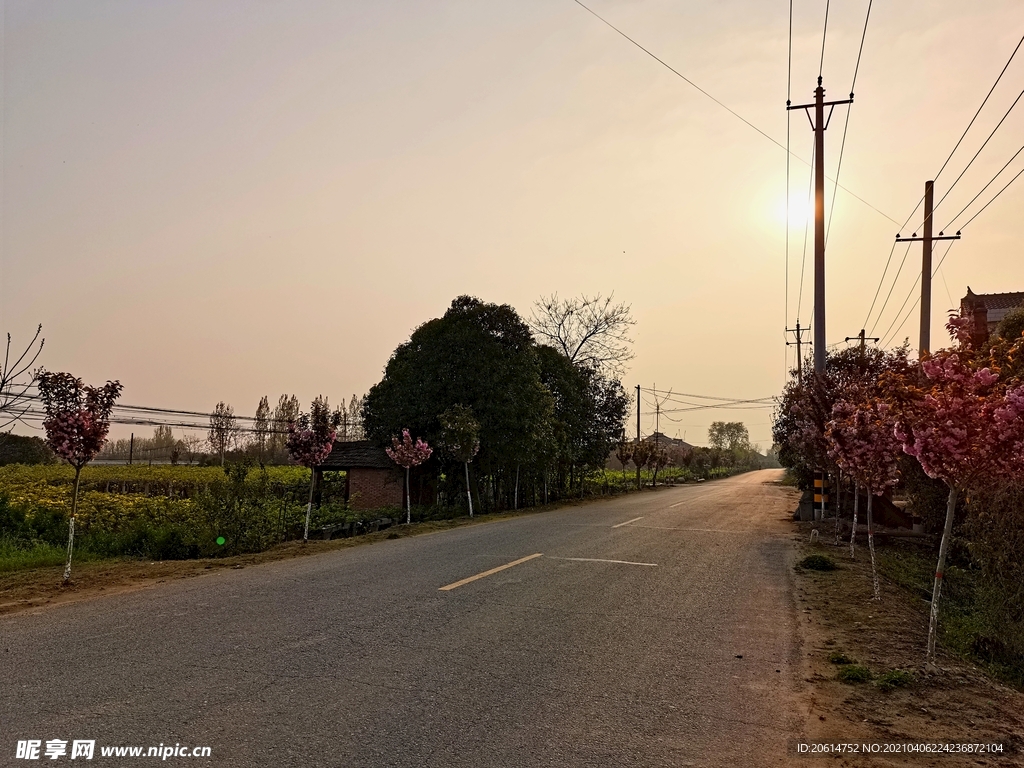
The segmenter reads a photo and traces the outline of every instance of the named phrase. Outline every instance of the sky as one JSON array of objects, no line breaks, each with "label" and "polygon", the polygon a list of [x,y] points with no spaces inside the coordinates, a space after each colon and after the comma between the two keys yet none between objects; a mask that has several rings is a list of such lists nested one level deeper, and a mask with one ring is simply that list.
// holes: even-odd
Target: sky
[{"label": "sky", "polygon": [[[97,383],[118,378],[125,403],[206,411],[222,400],[251,415],[262,395],[296,394],[304,404],[320,393],[336,403],[377,383],[393,349],[462,293],[513,306],[525,317],[541,295],[612,294],[633,307],[635,357],[622,384],[738,399],[777,395],[795,358],[783,329],[811,323],[813,226],[804,242],[812,132],[802,112],[790,112],[788,259],[786,152],[594,17],[574,0],[311,2],[140,2],[12,0],[3,3],[0,328],[24,343],[42,322],[46,341],[41,364]],[[920,272],[921,244],[913,246],[884,310],[876,319],[907,246],[892,248],[894,237],[960,137],[1024,33],[1024,6],[1018,0],[873,2],[845,138],[847,107],[837,107],[826,133],[826,173],[835,179],[842,144],[841,185],[834,202],[826,258],[828,343],[838,344],[861,331],[917,345],[917,314],[898,331],[897,310]],[[788,1],[587,0],[588,6],[783,146],[787,145]],[[1024,181],[1019,181],[965,229],[933,282],[933,348],[945,340],[944,314],[966,292],[1023,291]],[[791,99],[810,102],[820,66],[828,100],[848,97],[868,2],[831,1],[822,55],[825,0],[793,2]],[[937,226],[944,226],[1021,147],[1024,107],[1018,105],[936,211]],[[1015,58],[935,187],[941,198],[1024,87],[1024,51]],[[712,420],[744,420],[755,443],[770,444],[770,410],[665,413],[660,431],[700,445]],[[955,225],[966,220],[1024,165],[1023,153]],[[894,257],[870,318],[865,322],[891,250]],[[642,429],[654,428],[645,403]],[[920,211],[902,233],[920,226]]]}]

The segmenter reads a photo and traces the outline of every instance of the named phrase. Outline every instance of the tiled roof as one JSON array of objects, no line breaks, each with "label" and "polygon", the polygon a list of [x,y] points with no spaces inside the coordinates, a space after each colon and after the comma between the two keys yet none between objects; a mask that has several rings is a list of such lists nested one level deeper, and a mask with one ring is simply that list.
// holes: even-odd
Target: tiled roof
[{"label": "tiled roof", "polygon": [[1024,305],[1024,292],[995,293],[991,294],[974,294],[968,286],[968,293],[962,300],[962,304],[969,304],[973,305],[980,302],[989,310],[1007,309],[1013,309]]},{"label": "tiled roof", "polygon": [[369,441],[335,441],[331,452],[327,458],[320,466],[321,470],[333,471],[354,468],[371,468],[394,469],[398,466],[388,457],[384,449]]}]

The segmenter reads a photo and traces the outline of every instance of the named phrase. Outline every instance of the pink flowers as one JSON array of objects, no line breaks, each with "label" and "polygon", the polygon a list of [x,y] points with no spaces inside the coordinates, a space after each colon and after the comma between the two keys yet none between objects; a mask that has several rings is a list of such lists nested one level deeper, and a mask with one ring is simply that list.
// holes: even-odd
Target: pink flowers
[{"label": "pink flowers", "polygon": [[292,459],[308,468],[319,466],[331,452],[341,416],[339,412],[331,413],[327,401],[319,396],[311,405],[310,414],[301,414],[297,421],[288,422],[288,436],[286,440],[286,447]]},{"label": "pink flowers", "polygon": [[392,448],[384,448],[388,456],[400,466],[407,469],[423,463],[432,455],[433,449],[419,437],[413,443],[408,429],[403,429],[401,442],[398,437],[392,437]]},{"label": "pink flowers", "polygon": [[298,463],[309,468],[319,466],[331,452],[336,434],[336,431],[332,429],[324,434],[319,434],[313,429],[302,429],[294,422],[289,422],[288,427],[288,436],[286,440],[286,446],[290,456]]},{"label": "pink flowers", "polygon": [[89,462],[101,449],[109,431],[109,420],[114,404],[122,389],[122,385],[117,381],[109,382],[98,388],[84,385],[81,380],[67,373],[42,372],[38,377],[38,386],[46,415],[43,426],[47,436],[47,442],[54,452],[73,466],[80,468]]},{"label": "pink flowers", "polygon": [[829,455],[845,471],[877,495],[898,483],[897,457],[902,445],[894,433],[894,414],[889,404],[883,401],[865,399],[858,402],[847,400],[839,401],[833,408],[833,419],[828,422],[826,436],[830,442]]}]

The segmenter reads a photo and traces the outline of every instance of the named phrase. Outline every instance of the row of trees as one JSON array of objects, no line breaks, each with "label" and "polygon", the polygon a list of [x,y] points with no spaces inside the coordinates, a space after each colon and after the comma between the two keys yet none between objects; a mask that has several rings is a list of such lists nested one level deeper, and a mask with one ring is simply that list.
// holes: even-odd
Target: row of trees
[{"label": "row of trees", "polygon": [[524,499],[539,501],[579,492],[587,472],[603,468],[607,456],[620,437],[629,400],[614,372],[629,355],[623,330],[631,323],[627,308],[601,299],[541,300],[529,324],[511,306],[486,303],[470,296],[457,297],[443,317],[425,322],[391,355],[382,380],[369,391],[362,410],[366,436],[386,448],[404,430],[440,448],[424,465],[439,482],[439,497],[455,504],[465,490],[467,499],[488,508],[519,507]]},{"label": "row of trees", "polygon": [[[792,468],[803,486],[808,488],[815,468],[845,474],[868,493],[867,524],[876,599],[879,590],[875,567],[872,499],[919,473],[945,488],[946,499],[932,593],[927,650],[928,658],[934,656],[942,586],[959,502],[965,494],[1024,480],[1024,335],[1009,325],[1000,336],[978,348],[970,337],[970,319],[952,315],[947,325],[953,344],[916,363],[909,359],[907,346],[893,351],[851,349],[828,355],[825,372],[786,385],[773,431],[783,463]],[[857,494],[855,503],[852,536],[856,536]]]},{"label": "row of trees", "polygon": [[[223,465],[226,458],[250,457],[264,464],[281,464],[290,460],[287,445],[288,425],[300,417],[300,405],[296,395],[281,395],[272,410],[267,396],[262,397],[253,418],[238,417],[230,404],[222,401],[218,403],[210,417],[206,434],[188,433],[176,436],[170,426],[156,426],[152,437],[123,438],[107,442],[98,458],[109,460],[146,462],[154,460],[173,464],[212,460]],[[331,412],[337,422],[337,435],[340,440],[363,440],[361,412],[362,399],[353,394],[349,403],[343,402]]]}]

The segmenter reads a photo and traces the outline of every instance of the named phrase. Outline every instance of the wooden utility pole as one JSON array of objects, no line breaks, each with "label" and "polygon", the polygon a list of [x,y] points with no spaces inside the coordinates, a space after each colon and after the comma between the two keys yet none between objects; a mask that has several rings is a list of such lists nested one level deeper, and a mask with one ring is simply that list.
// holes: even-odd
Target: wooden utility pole
[{"label": "wooden utility pole", "polygon": [[134,434],[135,433],[131,433],[130,439],[129,454],[129,464],[130,466],[133,462]]},{"label": "wooden utility pole", "polygon": [[934,241],[941,240],[959,240],[962,234],[958,231],[954,236],[944,236],[943,231],[933,238],[933,212],[934,180],[925,181],[923,237],[918,238],[915,232],[911,238],[902,238],[897,234],[897,242],[910,242],[921,241],[923,245],[921,283],[921,292],[920,305],[921,309],[920,324],[919,359],[927,355],[930,349],[931,297],[932,265],[932,250]]},{"label": "wooden utility pole", "polygon": [[798,320],[795,329],[786,329],[787,333],[795,333],[795,342],[786,342],[787,347],[795,345],[797,348],[797,366],[798,384],[802,386],[802,335],[807,329],[801,327]]},{"label": "wooden utility pole", "polygon": [[[821,75],[817,81],[818,85],[814,92],[815,101],[809,104],[792,105],[787,101],[787,110],[803,109],[807,112],[815,138],[814,174],[815,190],[814,267],[814,326],[813,330],[814,368],[816,373],[824,373],[826,348],[825,325],[825,237],[824,210],[824,132],[827,128],[835,105],[853,104],[853,92],[849,99],[825,102]],[[824,113],[824,107],[829,107],[828,118]],[[814,108],[814,119],[810,115],[810,108]]]},{"label": "wooden utility pole", "polygon": [[844,341],[858,340],[859,342],[860,356],[859,354],[861,366],[863,366],[865,358],[866,345],[866,341],[872,341],[877,343],[880,339],[876,337],[866,337],[864,328],[862,329],[858,335],[854,337],[846,337]]}]

